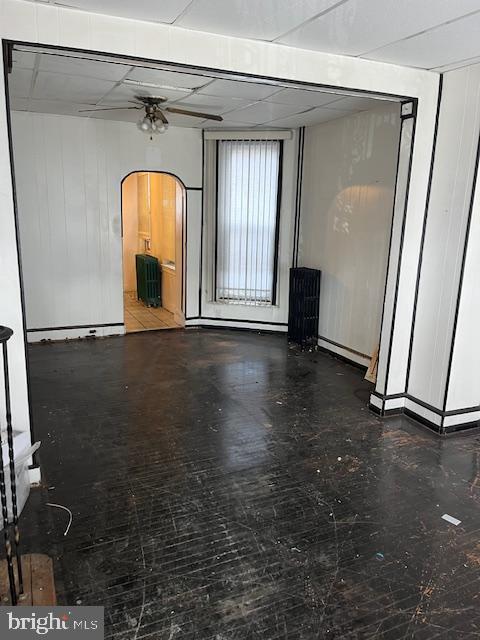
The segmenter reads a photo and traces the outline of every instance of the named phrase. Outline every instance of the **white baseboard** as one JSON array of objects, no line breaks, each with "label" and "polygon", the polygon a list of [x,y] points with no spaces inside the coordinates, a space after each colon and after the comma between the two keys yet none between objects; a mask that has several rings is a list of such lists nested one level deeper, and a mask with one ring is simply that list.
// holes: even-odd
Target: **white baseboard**
[{"label": "white baseboard", "polygon": [[72,339],[113,336],[125,334],[125,325],[98,327],[92,326],[88,327],[51,329],[39,331],[27,330],[27,341],[30,343],[40,342],[44,340],[60,341],[67,339]]},{"label": "white baseboard", "polygon": [[323,348],[334,353],[354,362],[363,366],[368,367],[370,363],[371,358],[364,356],[360,354],[355,351],[334,344],[319,337],[318,341],[318,345]]},{"label": "white baseboard", "polygon": [[37,485],[41,483],[41,470],[39,466],[28,468],[30,484],[33,485]]},{"label": "white baseboard", "polygon": [[257,323],[255,321],[241,322],[225,319],[214,319],[197,318],[190,320],[186,320],[185,327],[193,327],[197,326],[210,327],[246,329],[264,331],[287,332],[287,326],[283,324]]}]

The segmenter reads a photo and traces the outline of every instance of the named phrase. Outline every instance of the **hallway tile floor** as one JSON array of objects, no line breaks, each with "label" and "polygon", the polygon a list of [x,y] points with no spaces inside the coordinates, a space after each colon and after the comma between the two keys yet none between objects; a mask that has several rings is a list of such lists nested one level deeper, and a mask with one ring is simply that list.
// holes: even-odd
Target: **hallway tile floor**
[{"label": "hallway tile floor", "polygon": [[177,328],[182,326],[176,322],[172,313],[161,307],[156,308],[147,306],[137,298],[136,292],[124,292],[124,318],[126,331],[127,333],[170,328]]}]

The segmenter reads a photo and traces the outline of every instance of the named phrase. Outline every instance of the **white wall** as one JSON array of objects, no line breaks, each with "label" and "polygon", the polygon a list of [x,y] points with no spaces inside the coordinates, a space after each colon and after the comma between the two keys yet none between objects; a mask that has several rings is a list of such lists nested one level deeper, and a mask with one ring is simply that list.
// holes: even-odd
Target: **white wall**
[{"label": "white wall", "polygon": [[464,273],[459,302],[458,319],[456,328],[449,388],[446,403],[446,410],[450,411],[469,408],[476,408],[469,417],[471,420],[480,418],[480,341],[479,336],[480,290],[479,282],[480,266],[480,182],[477,174],[477,180],[470,229],[466,251]]},{"label": "white wall", "polygon": [[[444,74],[444,80],[436,150],[420,281],[408,393],[439,409],[443,409],[446,381],[461,270],[480,128],[480,64]],[[470,350],[470,356],[461,359],[461,366],[455,360],[454,377],[464,381],[469,375],[470,379],[461,393],[458,388],[452,397],[453,407],[479,405],[480,395],[478,365],[469,368],[470,357],[476,352],[478,339],[469,328],[467,341],[463,343],[464,352]],[[465,293],[463,313],[470,303],[471,320],[478,318],[480,307],[474,300],[469,280],[470,292]],[[474,264],[477,246],[474,240],[469,249],[469,264]],[[461,324],[467,319],[462,315]],[[475,284],[478,288],[478,273]],[[463,323],[459,333],[463,333]]]},{"label": "white wall", "polygon": [[319,336],[354,351],[370,356],[379,342],[381,317],[392,215],[400,125],[399,106],[387,104],[371,110],[338,119],[305,129],[304,159],[299,254],[298,265],[321,269],[322,273],[319,330]]},{"label": "white wall", "polygon": [[[201,153],[201,131],[193,129],[172,128],[152,141],[137,130],[134,124],[75,117],[14,112],[12,118],[19,219],[27,318],[27,329],[85,326],[76,333],[87,336],[90,327],[103,324],[123,324],[121,215],[121,181],[130,171],[143,170],[168,171],[178,176],[187,187],[200,187],[202,179]],[[187,205],[189,218],[200,218],[201,214],[198,198],[194,197]],[[46,332],[30,332],[29,341],[46,337]],[[198,287],[190,292],[193,305],[198,297]],[[115,333],[120,329],[100,328],[96,332]],[[53,337],[63,337],[57,331]],[[64,334],[72,337],[71,330]]]}]

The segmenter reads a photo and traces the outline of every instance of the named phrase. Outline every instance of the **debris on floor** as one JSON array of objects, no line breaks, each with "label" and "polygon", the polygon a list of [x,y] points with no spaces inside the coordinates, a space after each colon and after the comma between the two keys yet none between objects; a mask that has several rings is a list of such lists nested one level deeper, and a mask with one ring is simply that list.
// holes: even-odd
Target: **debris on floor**
[{"label": "debris on floor", "polygon": [[66,528],[63,535],[65,536],[67,535],[73,520],[73,515],[70,509],[62,505],[54,503],[46,503],[47,506],[53,507],[61,509],[65,511],[69,514],[69,520]]},{"label": "debris on floor", "polygon": [[440,517],[446,521],[456,526],[458,526],[461,522],[462,521],[448,514],[444,514]]}]

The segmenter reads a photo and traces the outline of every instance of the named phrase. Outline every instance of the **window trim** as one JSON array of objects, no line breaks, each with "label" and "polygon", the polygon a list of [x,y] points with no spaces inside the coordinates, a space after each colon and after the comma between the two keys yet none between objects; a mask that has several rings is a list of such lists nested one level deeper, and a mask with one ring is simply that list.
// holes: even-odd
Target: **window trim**
[{"label": "window trim", "polygon": [[[264,306],[276,306],[277,302],[279,247],[280,239],[280,224],[282,200],[283,176],[283,165],[284,139],[272,138],[268,138],[261,141],[279,142],[278,159],[278,168],[275,223],[274,234],[274,256],[272,274],[272,301]],[[219,172],[219,144],[222,139],[218,138],[215,141],[215,219],[214,254],[214,265],[213,283],[214,287],[213,296],[213,302],[218,303],[217,294],[218,242],[218,200],[219,182],[218,178]],[[251,139],[242,139],[242,141],[248,141]],[[231,142],[231,137],[227,139]]]},{"label": "window trim", "polygon": [[277,300],[278,274],[279,247],[280,235],[280,222],[282,198],[283,176],[283,162],[284,140],[282,139],[279,143],[279,147],[277,195],[277,204],[274,241],[274,258],[273,271],[272,294],[272,306],[276,306]]}]

